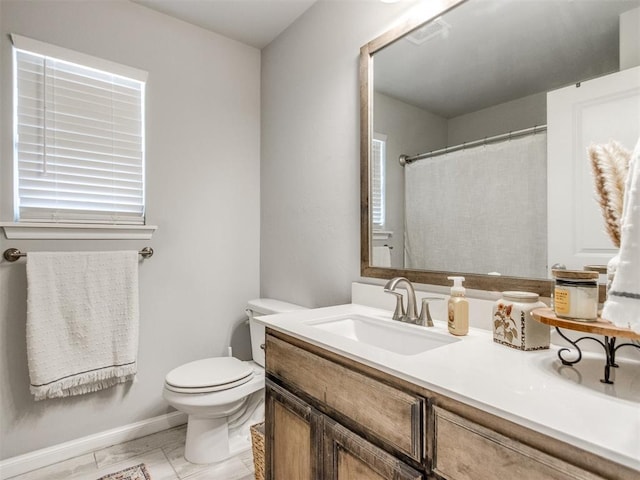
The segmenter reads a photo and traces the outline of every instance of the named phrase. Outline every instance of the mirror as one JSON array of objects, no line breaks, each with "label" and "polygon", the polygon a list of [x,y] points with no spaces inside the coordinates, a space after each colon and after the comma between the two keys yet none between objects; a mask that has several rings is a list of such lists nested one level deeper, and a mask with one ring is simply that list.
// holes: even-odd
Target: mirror
[{"label": "mirror", "polygon": [[[364,277],[389,278],[401,275],[419,283],[449,285],[447,275],[464,274],[466,287],[487,290],[529,290],[548,297],[551,287],[548,279],[547,211],[555,207],[547,204],[547,93],[619,71],[622,60],[621,14],[640,22],[640,0],[605,1],[547,0],[520,2],[506,0],[424,1],[419,16],[373,40],[361,48],[360,77],[361,113],[361,272]],[[408,156],[408,163],[401,165],[398,156]],[[637,50],[637,37],[631,40]]]}]

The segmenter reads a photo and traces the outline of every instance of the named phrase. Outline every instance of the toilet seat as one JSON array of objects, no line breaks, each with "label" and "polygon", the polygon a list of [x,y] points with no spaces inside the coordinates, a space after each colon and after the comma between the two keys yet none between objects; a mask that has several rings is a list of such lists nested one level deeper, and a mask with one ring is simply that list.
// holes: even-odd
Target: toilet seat
[{"label": "toilet seat", "polygon": [[242,385],[250,381],[254,375],[254,371],[250,364],[233,357],[216,357],[190,362],[174,369],[166,375],[165,384],[167,389],[179,393],[195,394],[200,393],[207,393],[226,390]]}]

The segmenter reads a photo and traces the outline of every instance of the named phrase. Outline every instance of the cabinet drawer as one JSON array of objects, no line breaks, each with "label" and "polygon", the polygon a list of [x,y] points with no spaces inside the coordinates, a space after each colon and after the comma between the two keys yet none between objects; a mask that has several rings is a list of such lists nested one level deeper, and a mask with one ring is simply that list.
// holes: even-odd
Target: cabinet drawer
[{"label": "cabinet drawer", "polygon": [[381,442],[419,462],[423,459],[424,420],[425,400],[421,397],[409,394],[267,334],[266,347],[266,369],[268,374],[281,379],[289,386],[316,399],[322,407],[341,416],[340,421],[347,421],[349,427],[370,438],[374,438]]},{"label": "cabinet drawer", "polygon": [[536,480],[603,480],[602,478],[502,435],[441,408],[434,407],[435,435],[435,443],[433,465],[433,471],[443,478],[449,480],[488,480],[501,479]]}]

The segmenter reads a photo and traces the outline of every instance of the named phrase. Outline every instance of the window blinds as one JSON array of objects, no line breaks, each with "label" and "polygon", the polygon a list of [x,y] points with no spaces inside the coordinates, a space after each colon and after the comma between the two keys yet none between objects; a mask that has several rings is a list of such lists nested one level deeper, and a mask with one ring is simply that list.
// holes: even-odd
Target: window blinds
[{"label": "window blinds", "polygon": [[12,34],[14,49],[14,100],[16,192],[16,217],[21,221],[80,223],[144,224],[144,92],[146,73]]},{"label": "window blinds", "polygon": [[372,169],[371,202],[372,222],[375,227],[383,227],[385,223],[385,212],[384,183],[385,169],[384,167],[386,155],[386,141],[377,138],[372,140]]}]

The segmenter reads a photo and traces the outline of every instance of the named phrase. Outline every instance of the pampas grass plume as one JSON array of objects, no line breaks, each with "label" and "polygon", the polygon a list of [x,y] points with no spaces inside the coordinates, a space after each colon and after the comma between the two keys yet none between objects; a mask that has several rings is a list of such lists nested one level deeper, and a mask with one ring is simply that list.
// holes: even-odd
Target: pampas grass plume
[{"label": "pampas grass plume", "polygon": [[593,144],[587,149],[591,163],[595,183],[596,197],[601,209],[607,233],[615,246],[619,248],[620,244],[620,226],[622,215],[625,185],[631,153],[614,140],[606,144]]}]

